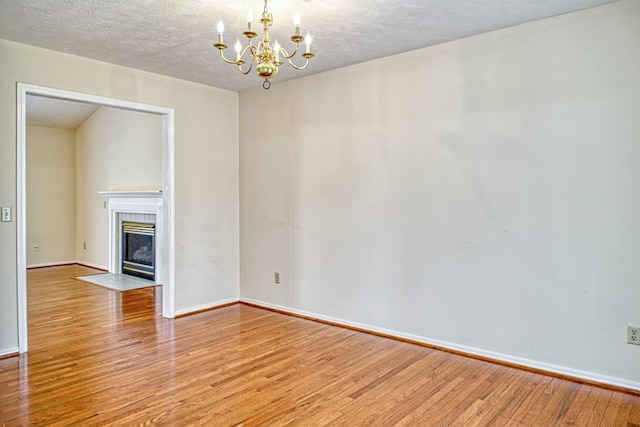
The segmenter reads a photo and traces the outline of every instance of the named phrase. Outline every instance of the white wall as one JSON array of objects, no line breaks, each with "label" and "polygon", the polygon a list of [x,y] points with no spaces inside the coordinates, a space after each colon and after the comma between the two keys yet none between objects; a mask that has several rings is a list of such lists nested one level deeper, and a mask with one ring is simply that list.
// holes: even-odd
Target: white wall
[{"label": "white wall", "polygon": [[79,262],[109,270],[108,239],[108,210],[104,204],[108,200],[97,192],[111,190],[162,190],[162,117],[157,115],[114,108],[101,107],[76,130],[77,206],[77,227],[76,250]]},{"label": "white wall", "polygon": [[[16,196],[16,88],[19,82],[161,106],[175,109],[175,229],[176,263],[175,281],[176,311],[180,312],[237,298],[239,286],[238,245],[238,107],[239,97],[236,93],[79,57],[0,40],[0,161],[0,206],[11,206],[15,214]],[[17,326],[16,220],[0,224],[0,342],[0,354],[18,350]]]},{"label": "white wall", "polygon": [[[27,190],[27,215],[26,219],[27,229],[27,266],[33,266],[72,262],[76,260],[75,239],[76,207],[75,140],[74,130],[48,128],[35,126],[27,126],[26,140],[27,164],[26,186]],[[35,243],[39,245],[39,251],[32,250]]]},{"label": "white wall", "polygon": [[[542,368],[640,389],[640,347],[626,344],[626,324],[640,324],[640,119],[640,2],[630,0],[321,74],[244,93],[240,95],[241,247],[241,298]],[[274,271],[280,271],[282,284],[273,284]]]}]

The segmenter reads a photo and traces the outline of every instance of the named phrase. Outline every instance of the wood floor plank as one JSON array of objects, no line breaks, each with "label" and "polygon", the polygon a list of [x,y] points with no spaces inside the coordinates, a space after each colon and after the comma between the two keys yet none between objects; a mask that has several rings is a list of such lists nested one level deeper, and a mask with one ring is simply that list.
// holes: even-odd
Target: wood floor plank
[{"label": "wood floor plank", "polygon": [[[626,422],[630,424],[628,427],[635,427],[640,426],[640,404],[638,404],[638,396],[635,395],[629,398],[631,399],[630,405],[631,407],[629,411],[629,415]],[[620,421],[624,422],[624,418]]]},{"label": "wood floor plank", "polygon": [[535,425],[557,425],[559,421],[563,418],[574,399],[581,386],[580,384],[573,383],[569,383],[562,381],[558,381],[555,387],[550,392],[549,398],[539,412],[533,423]]},{"label": "wood floor plank", "polygon": [[463,425],[468,427],[482,425],[492,425],[503,424],[508,421],[511,414],[518,406],[518,401],[528,394],[530,389],[527,386],[529,379],[526,372],[522,371],[517,373],[513,372],[504,372],[497,375],[495,380],[487,390],[483,394],[478,396],[486,403]]},{"label": "wood floor plank", "polygon": [[589,420],[588,425],[593,426],[601,426],[603,421],[605,411],[610,402],[613,397],[613,393],[609,390],[601,390],[599,394],[599,398],[591,406],[592,409],[590,410],[591,414]]},{"label": "wood floor plank", "polygon": [[437,425],[474,426],[540,426],[571,425],[628,426],[640,425],[640,396],[582,384],[467,358],[462,356],[238,304],[173,320],[161,318],[161,293],[159,287],[120,293],[73,279],[96,271],[79,265],[30,270],[28,274],[29,353],[0,360],[0,426],[133,426],[142,425],[175,426],[425,426]]}]

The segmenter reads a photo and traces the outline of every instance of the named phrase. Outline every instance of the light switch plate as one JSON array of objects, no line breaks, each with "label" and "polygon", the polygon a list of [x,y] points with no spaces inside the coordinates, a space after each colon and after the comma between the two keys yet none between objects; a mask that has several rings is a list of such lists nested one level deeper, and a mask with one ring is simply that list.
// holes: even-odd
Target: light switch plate
[{"label": "light switch plate", "polygon": [[0,218],[1,222],[9,222],[12,220],[11,215],[11,207],[1,207],[1,216]]}]

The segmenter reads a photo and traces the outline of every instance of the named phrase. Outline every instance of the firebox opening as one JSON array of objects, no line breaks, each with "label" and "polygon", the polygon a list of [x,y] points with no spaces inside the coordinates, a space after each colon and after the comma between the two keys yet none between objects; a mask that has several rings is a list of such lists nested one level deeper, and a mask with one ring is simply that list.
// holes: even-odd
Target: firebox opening
[{"label": "firebox opening", "polygon": [[122,222],[122,273],[150,280],[155,280],[155,224],[128,222]]}]

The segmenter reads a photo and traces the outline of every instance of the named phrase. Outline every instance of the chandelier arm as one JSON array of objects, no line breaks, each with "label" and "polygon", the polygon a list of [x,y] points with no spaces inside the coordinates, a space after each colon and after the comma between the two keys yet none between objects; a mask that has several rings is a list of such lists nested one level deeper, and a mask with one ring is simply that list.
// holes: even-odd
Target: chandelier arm
[{"label": "chandelier arm", "polygon": [[249,44],[242,50],[239,56],[239,58],[243,59],[248,50],[251,57],[251,62],[253,62],[256,60],[254,59],[256,52],[256,47],[251,44]]},{"label": "chandelier arm", "polygon": [[295,50],[290,54],[283,48],[281,47],[280,51],[287,60],[289,60],[295,56],[298,51],[299,45],[297,42],[295,45]]},{"label": "chandelier arm", "polygon": [[239,60],[230,60],[226,58],[224,54],[223,49],[219,49],[221,57],[226,63],[236,65],[241,65],[246,61],[242,60],[238,61]]},{"label": "chandelier arm", "polygon": [[[252,70],[253,66],[256,61],[255,57],[257,50],[256,46],[250,43],[242,50],[240,55],[241,63],[238,63],[238,69],[243,75],[247,75]],[[243,58],[247,52],[249,52],[250,58],[249,64],[249,68],[245,71],[242,70],[242,65],[247,62]]]},{"label": "chandelier arm", "polygon": [[305,55],[305,62],[303,65],[299,66],[294,63],[291,59],[290,57],[286,57],[287,61],[290,65],[293,68],[297,70],[302,70],[306,68],[309,63],[309,61],[310,57]]},{"label": "chandelier arm", "polygon": [[253,67],[254,61],[251,61],[249,64],[249,68],[245,71],[242,70],[242,65],[244,64],[244,60],[243,62],[238,64],[238,69],[241,74],[246,75],[250,73]]}]

